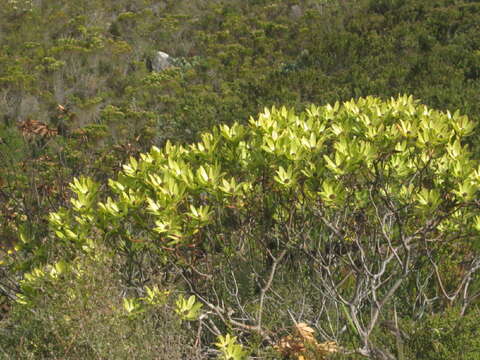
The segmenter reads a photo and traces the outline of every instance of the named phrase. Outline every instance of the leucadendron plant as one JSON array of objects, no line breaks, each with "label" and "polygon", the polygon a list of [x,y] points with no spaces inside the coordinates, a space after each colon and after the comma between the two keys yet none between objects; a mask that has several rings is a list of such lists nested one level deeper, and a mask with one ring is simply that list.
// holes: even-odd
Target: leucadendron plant
[{"label": "leucadendron plant", "polygon": [[[76,179],[72,185],[71,206],[49,215],[53,235],[68,251],[68,261],[75,262],[75,253],[95,255],[99,248],[106,248],[121,259],[117,264],[126,288],[131,292],[156,279],[193,296],[203,307],[191,306],[198,324],[197,343],[209,347],[219,335],[236,333],[239,344],[247,345],[257,357],[276,348],[278,341],[295,322],[308,324],[315,328],[319,343],[335,344],[336,352],[378,359],[392,359],[403,354],[402,320],[421,321],[425,315],[442,312],[454,305],[460,307],[461,317],[478,304],[480,256],[479,249],[480,216],[479,211],[480,163],[472,157],[465,140],[472,132],[474,123],[458,113],[435,111],[406,95],[386,101],[371,97],[321,107],[312,105],[300,114],[283,107],[267,109],[247,125],[221,125],[202,135],[200,142],[189,145],[166,144],[129,161],[115,179],[108,180],[108,189],[87,178]],[[190,320],[189,311],[179,311]]]}]

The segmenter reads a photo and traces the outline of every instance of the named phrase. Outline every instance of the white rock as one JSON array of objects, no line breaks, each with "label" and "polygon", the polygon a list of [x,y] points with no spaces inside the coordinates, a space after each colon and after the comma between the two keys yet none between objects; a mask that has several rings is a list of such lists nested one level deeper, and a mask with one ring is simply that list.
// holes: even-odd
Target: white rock
[{"label": "white rock", "polygon": [[160,72],[172,66],[172,61],[173,59],[166,53],[161,51],[157,51],[152,61],[152,71],[156,72]]},{"label": "white rock", "polygon": [[298,5],[293,5],[291,8],[291,14],[292,18],[297,19],[303,16],[303,12],[302,8]]}]

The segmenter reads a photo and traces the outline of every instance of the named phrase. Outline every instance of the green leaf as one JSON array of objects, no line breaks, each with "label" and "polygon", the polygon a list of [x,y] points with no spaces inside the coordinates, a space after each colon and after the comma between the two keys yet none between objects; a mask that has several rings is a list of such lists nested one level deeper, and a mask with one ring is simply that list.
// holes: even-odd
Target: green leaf
[{"label": "green leaf", "polygon": [[194,321],[198,319],[200,315],[200,311],[202,307],[202,303],[196,302],[196,299],[194,295],[190,296],[187,301],[181,294],[176,302],[176,306],[175,311],[179,316],[183,320],[190,321]]}]

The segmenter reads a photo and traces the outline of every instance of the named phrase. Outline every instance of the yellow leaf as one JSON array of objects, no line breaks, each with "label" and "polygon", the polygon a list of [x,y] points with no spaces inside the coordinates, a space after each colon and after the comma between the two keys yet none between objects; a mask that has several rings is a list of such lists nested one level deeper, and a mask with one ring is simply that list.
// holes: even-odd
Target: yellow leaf
[{"label": "yellow leaf", "polygon": [[313,335],[314,334],[314,330],[306,324],[304,323],[299,323],[296,325],[296,329],[301,337],[307,342],[316,344],[316,341]]}]

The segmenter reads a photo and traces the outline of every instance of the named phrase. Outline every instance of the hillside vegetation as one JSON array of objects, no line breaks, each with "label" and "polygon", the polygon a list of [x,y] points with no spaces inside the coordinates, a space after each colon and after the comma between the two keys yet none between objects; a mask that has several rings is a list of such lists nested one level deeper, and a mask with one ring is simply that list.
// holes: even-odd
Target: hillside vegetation
[{"label": "hillside vegetation", "polygon": [[[480,355],[479,297],[480,157],[480,2],[471,0],[284,0],[210,1],[4,0],[0,5],[0,294],[3,314],[0,318],[0,355],[7,359],[247,359],[477,359]],[[172,66],[157,72],[151,67],[159,50],[172,56]]]}]

